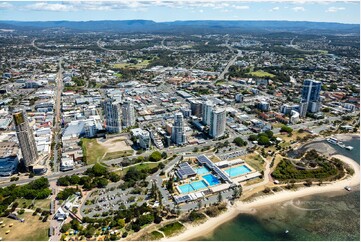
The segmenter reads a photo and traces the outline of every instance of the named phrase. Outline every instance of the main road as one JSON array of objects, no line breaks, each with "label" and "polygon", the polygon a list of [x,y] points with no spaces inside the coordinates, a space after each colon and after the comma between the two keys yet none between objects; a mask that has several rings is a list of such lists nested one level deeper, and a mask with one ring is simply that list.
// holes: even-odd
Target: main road
[{"label": "main road", "polygon": [[55,144],[53,149],[53,159],[54,157],[53,163],[54,171],[57,172],[59,171],[59,165],[61,165],[57,162],[58,160],[58,152],[57,148],[60,140],[59,139],[61,131],[61,127],[60,123],[61,117],[61,96],[63,89],[63,75],[62,60],[60,57],[58,65],[57,82],[56,92],[55,101],[55,122],[53,126],[53,132]]},{"label": "main road", "polygon": [[105,51],[114,52],[123,52],[123,50],[116,50],[108,49],[102,46],[101,43],[101,39],[100,39],[96,42],[98,47],[99,48]]},{"label": "main road", "polygon": [[[224,79],[224,75],[227,73],[228,73],[229,68],[234,64],[237,59],[237,58],[242,56],[242,51],[238,50],[237,49],[237,54],[231,58],[223,71],[218,77],[217,80],[221,80]],[[233,52],[236,49],[233,49],[228,43],[228,39],[226,42],[226,47]]]},{"label": "main road", "polygon": [[40,51],[49,52],[55,52],[53,50],[47,49],[43,49],[35,45],[36,38],[34,39],[33,40],[31,44],[34,48]]}]

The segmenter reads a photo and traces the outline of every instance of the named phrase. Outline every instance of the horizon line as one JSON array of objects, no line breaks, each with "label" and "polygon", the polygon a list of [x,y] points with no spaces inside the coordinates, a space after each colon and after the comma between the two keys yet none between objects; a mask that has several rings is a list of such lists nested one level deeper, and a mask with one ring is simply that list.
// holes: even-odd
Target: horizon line
[{"label": "horizon line", "polygon": [[278,22],[299,22],[318,23],[332,23],[336,24],[355,25],[360,25],[360,23],[335,22],[322,21],[300,20],[269,20],[223,20],[221,19],[217,20],[207,19],[203,20],[195,19],[182,20],[162,21],[157,21],[149,19],[124,19],[112,20],[108,19],[96,20],[67,20],[63,19],[61,20],[0,20],[0,22],[25,22],[23,23],[30,22],[85,22],[116,21],[151,21],[157,23],[163,23],[180,22],[195,21],[199,22],[204,21],[212,21],[216,22],[217,21],[234,22],[238,22],[247,21],[252,22],[273,22],[271,21]]}]

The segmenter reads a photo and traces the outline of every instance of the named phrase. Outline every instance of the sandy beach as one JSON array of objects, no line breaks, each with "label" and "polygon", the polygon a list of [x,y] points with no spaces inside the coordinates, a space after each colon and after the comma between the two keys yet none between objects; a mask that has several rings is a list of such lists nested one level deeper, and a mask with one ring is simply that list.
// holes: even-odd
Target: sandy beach
[{"label": "sandy beach", "polygon": [[327,185],[307,187],[301,188],[296,191],[286,191],[278,192],[275,194],[260,197],[253,201],[246,203],[239,201],[224,213],[217,217],[211,218],[204,223],[198,226],[189,226],[185,232],[177,236],[169,238],[164,238],[163,241],[183,241],[190,240],[211,232],[220,225],[234,218],[241,213],[255,213],[257,208],[268,205],[283,202],[297,198],[312,195],[325,193],[339,191],[344,191],[344,186],[350,186],[352,187],[360,185],[360,165],[353,160],[347,157],[340,155],[335,155],[331,157],[337,158],[348,164],[353,168],[355,172],[353,176],[343,180],[337,181]]}]

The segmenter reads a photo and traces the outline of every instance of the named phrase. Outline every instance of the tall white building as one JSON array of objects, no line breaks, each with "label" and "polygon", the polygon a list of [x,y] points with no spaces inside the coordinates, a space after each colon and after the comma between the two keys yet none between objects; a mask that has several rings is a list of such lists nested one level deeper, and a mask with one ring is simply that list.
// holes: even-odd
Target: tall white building
[{"label": "tall white building", "polygon": [[142,132],[140,132],[139,137],[139,144],[141,148],[145,149],[149,149],[151,144],[151,140],[149,132],[145,130],[142,130]]},{"label": "tall white building", "polygon": [[314,80],[310,79],[306,79],[303,84],[302,91],[302,98],[300,106],[300,115],[301,117],[305,117],[307,113],[307,112],[316,113],[320,111],[321,105],[320,95],[322,83],[319,81]]},{"label": "tall white building", "polygon": [[214,105],[211,101],[207,101],[203,104],[202,121],[205,125],[210,125],[211,121],[211,115]]},{"label": "tall white building", "polygon": [[30,165],[31,166],[32,166],[38,158],[38,153],[35,140],[34,135],[31,128],[30,129],[27,117],[27,116],[25,111],[21,111],[13,113],[13,117],[15,125],[16,132],[23,159],[24,164],[26,169],[28,170]]},{"label": "tall white building", "polygon": [[225,134],[226,122],[226,110],[222,108],[220,108],[212,111],[211,115],[211,119],[210,124],[209,133],[211,137],[216,138],[223,136]]},{"label": "tall white building", "polygon": [[122,129],[121,122],[121,109],[120,102],[117,101],[115,102],[109,98],[108,100],[104,101],[103,106],[104,104],[104,112],[106,123],[106,128],[107,132],[112,133],[120,133]]},{"label": "tall white building", "polygon": [[125,101],[122,106],[122,113],[123,121],[122,119],[123,127],[130,127],[135,125],[135,111],[134,106],[132,101]]},{"label": "tall white building", "polygon": [[175,144],[180,145],[186,143],[186,137],[185,133],[184,124],[183,114],[179,112],[175,114],[174,119],[174,123],[172,129],[172,140]]}]

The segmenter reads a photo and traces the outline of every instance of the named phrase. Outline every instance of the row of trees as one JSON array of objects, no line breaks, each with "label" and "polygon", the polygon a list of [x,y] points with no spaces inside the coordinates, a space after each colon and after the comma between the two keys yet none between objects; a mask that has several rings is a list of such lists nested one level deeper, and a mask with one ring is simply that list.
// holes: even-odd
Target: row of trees
[{"label": "row of trees", "polygon": [[123,229],[124,227],[123,237],[127,237],[128,231],[134,230],[136,232],[140,230],[142,226],[152,223],[159,223],[162,221],[162,217],[160,216],[159,211],[154,209],[150,207],[145,203],[141,205],[133,204],[127,208],[124,204],[119,205],[119,210],[113,213],[113,217],[99,218],[94,218],[84,217],[83,222],[88,224],[85,229],[81,224],[75,220],[73,220],[69,223],[64,224],[60,231],[64,233],[70,229],[73,229],[79,231],[79,235],[84,236],[88,238],[92,237],[96,232],[98,230],[104,227],[109,227],[113,229]]},{"label": "row of trees", "polygon": [[250,141],[257,141],[258,143],[258,144],[267,146],[271,145],[271,141],[274,142],[276,141],[276,137],[274,136],[272,131],[271,130],[267,130],[267,131],[260,133],[257,135],[250,135],[248,139]]},{"label": "row of trees", "polygon": [[236,145],[240,147],[248,145],[247,144],[246,140],[245,142],[241,137],[236,137],[233,141],[233,143],[237,144]]},{"label": "row of trees", "polygon": [[98,163],[96,163],[93,167],[88,169],[85,173],[86,175],[80,177],[80,176],[76,175],[60,177],[57,182],[57,185],[62,186],[79,185],[83,186],[84,189],[89,190],[90,190],[95,187],[102,188],[106,187],[108,185],[109,181],[113,182],[117,182],[121,179],[119,175],[113,172],[109,172],[107,168],[107,167],[104,166]]},{"label": "row of trees", "polygon": [[51,193],[51,189],[49,189],[49,182],[47,178],[42,177],[35,180],[25,185],[20,186],[12,185],[4,188],[0,188],[0,196],[1,200],[0,207],[0,215],[4,215],[10,211],[6,211],[8,206],[18,198],[33,199],[44,199],[48,197]]},{"label": "row of trees", "polygon": [[156,167],[152,168],[148,168],[138,169],[135,167],[130,167],[129,169],[123,178],[124,182],[120,187],[122,188],[120,189],[126,189],[130,187],[133,187],[138,183],[145,180],[146,177],[150,174],[152,174],[156,172],[160,169],[164,168],[164,164],[162,163],[158,163],[160,164]]}]

